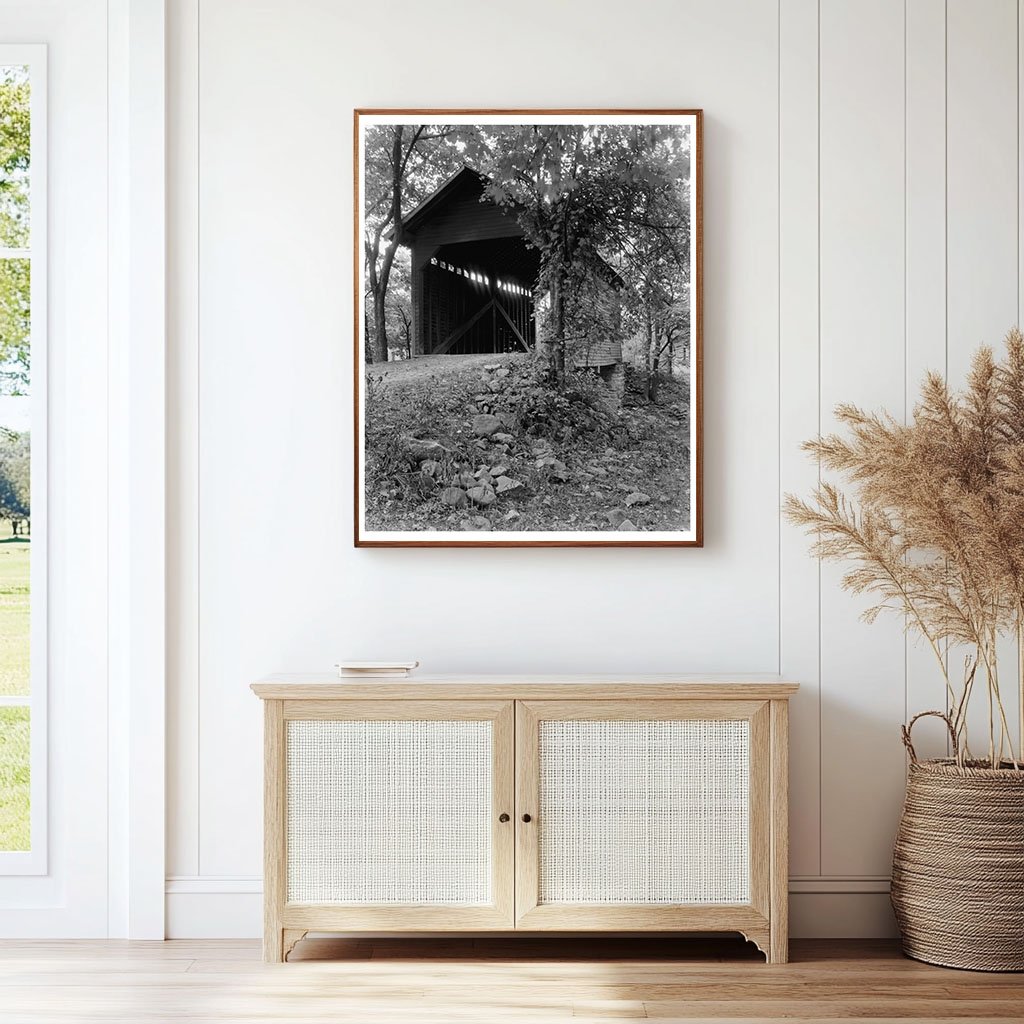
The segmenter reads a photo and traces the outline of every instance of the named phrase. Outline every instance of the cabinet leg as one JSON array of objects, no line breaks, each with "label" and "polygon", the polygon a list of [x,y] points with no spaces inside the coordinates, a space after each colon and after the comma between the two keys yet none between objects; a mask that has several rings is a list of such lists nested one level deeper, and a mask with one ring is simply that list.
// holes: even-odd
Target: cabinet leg
[{"label": "cabinet leg", "polygon": [[296,944],[303,939],[308,932],[306,929],[283,928],[275,925],[268,925],[265,930],[263,949],[263,960],[268,963],[281,963],[287,961],[288,956]]},{"label": "cabinet leg", "polygon": [[766,963],[770,963],[777,962],[773,959],[770,940],[770,930],[767,928],[751,929],[741,933],[746,940],[754,944],[766,957]]},{"label": "cabinet leg", "polygon": [[263,958],[265,963],[282,963],[284,958],[283,943],[283,929],[275,925],[267,924],[265,927],[263,945]]},{"label": "cabinet leg", "polygon": [[295,945],[305,937],[307,933],[307,929],[293,929],[283,928],[282,945],[282,960],[287,961],[288,957]]},{"label": "cabinet leg", "polygon": [[784,964],[789,962],[789,949],[787,929],[773,925],[771,929],[770,946],[766,954],[767,964]]}]

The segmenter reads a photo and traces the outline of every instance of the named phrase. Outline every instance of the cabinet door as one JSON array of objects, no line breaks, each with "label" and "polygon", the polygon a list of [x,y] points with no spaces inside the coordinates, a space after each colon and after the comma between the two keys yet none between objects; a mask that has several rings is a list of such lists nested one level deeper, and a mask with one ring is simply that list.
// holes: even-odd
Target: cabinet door
[{"label": "cabinet door", "polygon": [[301,700],[284,702],[284,749],[282,925],[293,928],[432,930],[507,928],[513,925],[513,707],[511,702],[397,701],[358,702]]},{"label": "cabinet door", "polygon": [[763,941],[769,909],[769,710],[766,701],[599,701],[519,701],[516,732],[517,927],[527,929],[738,930]]}]

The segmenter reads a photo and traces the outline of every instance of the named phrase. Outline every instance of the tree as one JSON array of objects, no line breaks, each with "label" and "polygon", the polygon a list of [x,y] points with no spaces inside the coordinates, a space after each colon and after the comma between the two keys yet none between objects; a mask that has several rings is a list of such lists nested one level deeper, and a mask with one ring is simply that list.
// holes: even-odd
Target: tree
[{"label": "tree", "polygon": [[412,299],[411,256],[406,250],[398,254],[393,264],[385,306],[386,319],[389,325],[395,325],[400,358],[411,358],[412,338]]},{"label": "tree", "polygon": [[450,146],[457,134],[451,127],[422,125],[372,125],[366,131],[364,162],[364,253],[368,287],[373,307],[372,339],[369,347],[374,363],[388,360],[387,295],[396,254],[404,239],[403,218],[410,208],[428,195],[452,169],[453,163],[458,157]]},{"label": "tree", "polygon": [[29,521],[31,515],[30,492],[30,434],[4,431],[0,433],[0,518],[11,520],[13,533],[18,536],[22,522]]},{"label": "tree", "polygon": [[[0,245],[10,248],[25,248],[29,243],[30,94],[26,68],[17,66],[0,69]],[[30,267],[28,259],[11,257],[0,260],[0,393],[23,394],[27,392],[30,378]]]},{"label": "tree", "polygon": [[681,260],[683,219],[679,202],[689,171],[689,136],[674,126],[578,125],[515,125],[484,128],[467,145],[468,152],[490,180],[485,193],[493,201],[514,211],[529,243],[539,251],[541,258],[540,287],[550,293],[550,343],[541,355],[557,378],[563,376],[572,323],[586,310],[594,310],[595,282],[622,274],[622,286],[636,290],[638,281],[653,276],[647,257],[654,248],[677,254],[674,267],[664,258],[658,268],[659,274],[685,275],[688,269]]}]

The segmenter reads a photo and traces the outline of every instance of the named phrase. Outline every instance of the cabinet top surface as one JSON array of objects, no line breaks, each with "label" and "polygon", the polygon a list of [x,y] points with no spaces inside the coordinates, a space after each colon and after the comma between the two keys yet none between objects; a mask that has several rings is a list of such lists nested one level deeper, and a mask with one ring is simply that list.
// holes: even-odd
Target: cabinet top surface
[{"label": "cabinet top surface", "polygon": [[414,673],[407,677],[339,678],[337,674],[274,674],[253,684],[251,688],[261,699],[353,699],[459,699],[750,699],[788,699],[800,685],[774,675],[750,675],[728,676],[672,674],[506,675],[467,674],[461,675],[431,675]]}]

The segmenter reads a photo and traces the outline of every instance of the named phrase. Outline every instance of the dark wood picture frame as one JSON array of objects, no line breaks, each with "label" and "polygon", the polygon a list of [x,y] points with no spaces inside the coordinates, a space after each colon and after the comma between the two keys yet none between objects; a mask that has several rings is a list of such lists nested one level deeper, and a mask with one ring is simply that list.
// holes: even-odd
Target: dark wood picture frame
[{"label": "dark wood picture frame", "polygon": [[[353,473],[354,546],[368,548],[511,547],[703,547],[703,110],[696,108],[670,109],[520,108],[358,108],[353,115]],[[490,117],[522,117],[527,124],[530,115],[561,116],[583,123],[588,116],[655,117],[691,117],[695,123],[691,156],[691,276],[691,332],[690,417],[692,445],[690,455],[694,468],[690,507],[692,535],[678,539],[645,539],[642,531],[618,534],[614,530],[584,539],[545,539],[545,533],[537,530],[535,539],[503,539],[501,533],[482,532],[464,535],[452,530],[451,537],[423,539],[405,536],[396,540],[363,537],[362,516],[363,457],[360,444],[364,425],[364,411],[360,384],[363,373],[363,304],[361,267],[363,261],[361,155],[361,117],[408,116],[411,123],[444,123],[447,117],[471,115],[482,124]]]}]

